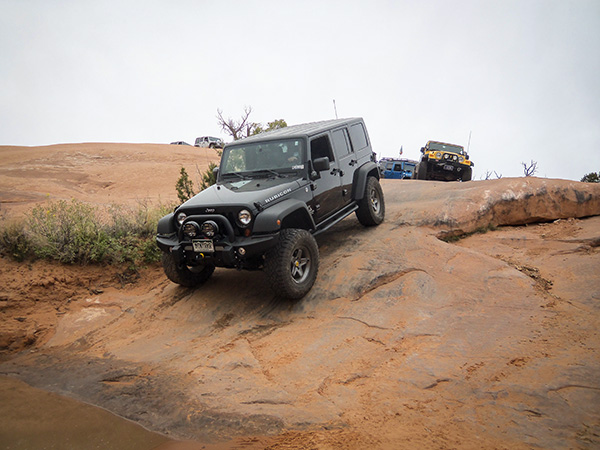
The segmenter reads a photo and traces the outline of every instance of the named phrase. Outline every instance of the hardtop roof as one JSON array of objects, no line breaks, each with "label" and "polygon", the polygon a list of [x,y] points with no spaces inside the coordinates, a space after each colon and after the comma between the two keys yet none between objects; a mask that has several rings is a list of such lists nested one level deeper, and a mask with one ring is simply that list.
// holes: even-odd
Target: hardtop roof
[{"label": "hardtop roof", "polygon": [[450,146],[455,147],[459,147],[463,149],[464,149],[464,146],[457,144],[453,144],[440,141],[429,140],[426,145],[427,146],[429,146],[429,144],[434,144],[432,143],[438,144]]},{"label": "hardtop roof", "polygon": [[335,127],[358,122],[362,122],[362,118],[357,117],[355,118],[337,119],[293,125],[252,136],[229,143],[226,147],[229,146],[271,140],[282,139],[311,137],[326,131]]}]

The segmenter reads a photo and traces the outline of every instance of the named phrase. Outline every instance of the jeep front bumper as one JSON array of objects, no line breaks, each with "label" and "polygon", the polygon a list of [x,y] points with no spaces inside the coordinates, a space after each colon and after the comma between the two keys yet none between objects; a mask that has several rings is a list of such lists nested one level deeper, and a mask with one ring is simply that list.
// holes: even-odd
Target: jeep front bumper
[{"label": "jeep front bumper", "polygon": [[277,244],[279,239],[279,232],[271,234],[246,237],[238,236],[232,241],[227,237],[213,240],[214,252],[202,252],[194,251],[193,239],[179,240],[177,234],[167,235],[157,235],[157,245],[164,252],[172,254],[177,264],[191,266],[209,263],[219,267],[236,268],[248,268],[255,265],[255,260]]}]

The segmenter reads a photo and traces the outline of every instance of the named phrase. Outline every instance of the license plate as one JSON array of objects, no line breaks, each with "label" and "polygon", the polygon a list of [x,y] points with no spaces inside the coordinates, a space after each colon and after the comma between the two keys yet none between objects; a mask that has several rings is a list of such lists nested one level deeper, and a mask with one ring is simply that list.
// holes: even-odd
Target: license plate
[{"label": "license plate", "polygon": [[194,240],[192,241],[194,252],[204,253],[210,253],[214,252],[214,248],[212,240]]},{"label": "license plate", "polygon": [[444,165],[443,168],[444,170],[453,171],[454,169],[455,168],[451,165]]}]

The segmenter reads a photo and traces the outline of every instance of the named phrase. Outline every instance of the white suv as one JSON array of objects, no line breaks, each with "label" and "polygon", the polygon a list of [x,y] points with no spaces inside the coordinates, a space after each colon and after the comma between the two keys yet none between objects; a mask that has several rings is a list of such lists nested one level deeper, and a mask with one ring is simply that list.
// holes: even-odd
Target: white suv
[{"label": "white suv", "polygon": [[196,138],[194,146],[199,147],[219,148],[223,148],[224,144],[222,140],[220,138],[208,136],[203,136],[205,137],[200,137]]}]

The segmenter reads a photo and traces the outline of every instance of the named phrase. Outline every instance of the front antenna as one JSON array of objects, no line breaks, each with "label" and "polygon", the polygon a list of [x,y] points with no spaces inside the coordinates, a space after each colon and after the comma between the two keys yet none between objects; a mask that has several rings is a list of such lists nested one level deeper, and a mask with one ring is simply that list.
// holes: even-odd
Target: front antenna
[{"label": "front antenna", "polygon": [[335,99],[333,99],[333,103],[335,115],[336,119],[338,119],[338,115],[336,105]]}]

